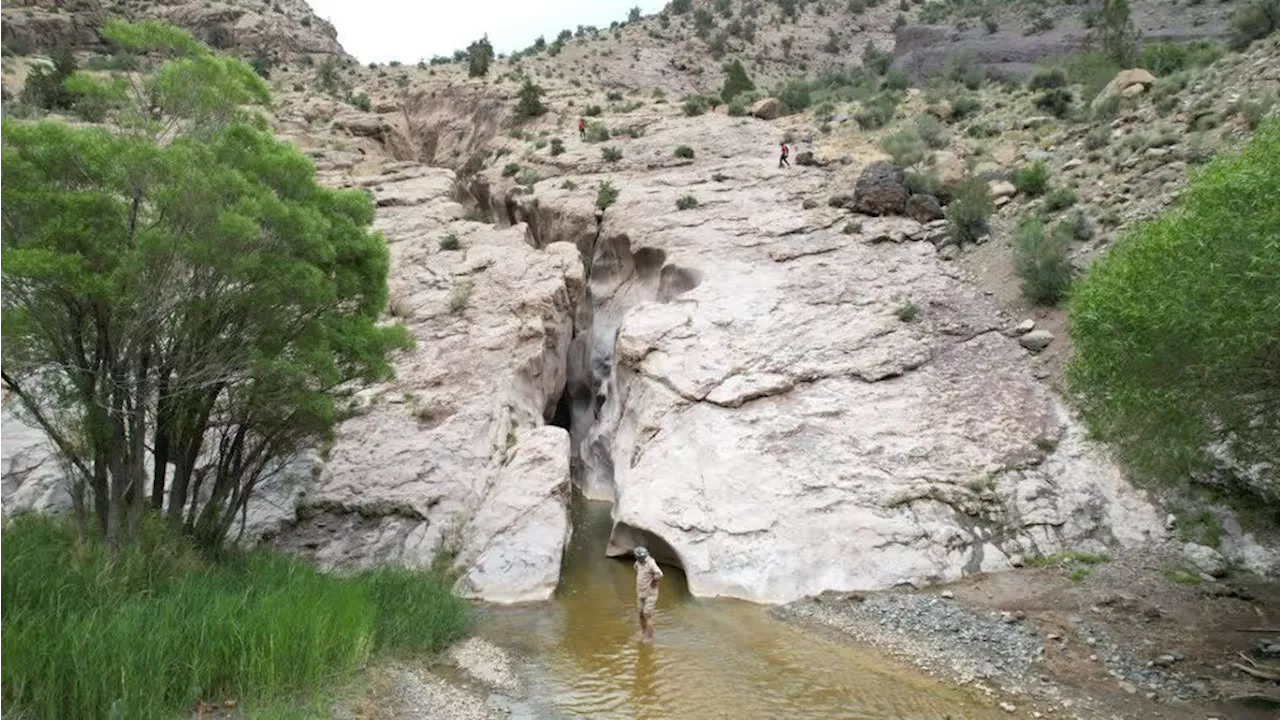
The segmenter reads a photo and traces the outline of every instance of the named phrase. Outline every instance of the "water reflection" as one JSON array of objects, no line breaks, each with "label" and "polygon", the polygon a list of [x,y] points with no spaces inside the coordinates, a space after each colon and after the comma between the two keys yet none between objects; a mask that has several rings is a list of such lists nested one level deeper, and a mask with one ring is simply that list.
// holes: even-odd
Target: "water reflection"
[{"label": "water reflection", "polygon": [[905,669],[882,656],[818,638],[771,619],[765,607],[736,601],[690,598],[682,571],[665,567],[656,617],[657,641],[652,647],[640,644],[632,563],[604,556],[610,525],[608,505],[575,500],[575,532],[566,556],[560,586],[553,603],[515,608],[489,608],[483,615],[480,633],[525,655],[536,701],[567,717],[614,718],[814,718],[889,719],[994,718],[1002,716],[962,692]]}]

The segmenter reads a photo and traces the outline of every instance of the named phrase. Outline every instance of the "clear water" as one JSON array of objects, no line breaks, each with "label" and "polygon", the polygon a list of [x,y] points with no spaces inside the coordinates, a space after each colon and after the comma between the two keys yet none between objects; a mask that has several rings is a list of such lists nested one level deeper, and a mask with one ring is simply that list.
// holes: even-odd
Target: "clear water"
[{"label": "clear water", "polygon": [[630,561],[608,559],[604,554],[610,528],[609,505],[577,501],[574,536],[566,556],[559,590],[551,604],[485,610],[479,632],[527,659],[533,703],[564,717],[615,718],[795,718],[922,719],[1004,717],[968,691],[949,687],[876,652],[826,640],[771,618],[766,607],[738,601],[695,599],[689,595],[682,572],[665,566],[656,620],[657,640],[653,646],[641,645],[635,609],[634,575]]}]

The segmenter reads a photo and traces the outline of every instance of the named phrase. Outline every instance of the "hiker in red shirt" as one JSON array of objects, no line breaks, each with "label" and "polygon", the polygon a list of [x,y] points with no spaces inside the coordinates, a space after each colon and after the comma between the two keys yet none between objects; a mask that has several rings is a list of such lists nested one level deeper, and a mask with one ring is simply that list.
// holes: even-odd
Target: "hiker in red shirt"
[{"label": "hiker in red shirt", "polygon": [[789,149],[784,140],[781,144],[781,153],[779,161],[779,168],[783,167],[784,165],[788,167],[790,166],[788,159],[789,153]]},{"label": "hiker in red shirt", "polygon": [[580,139],[585,140],[585,137],[587,125],[584,118],[580,118],[578,124],[578,130],[580,135]]}]

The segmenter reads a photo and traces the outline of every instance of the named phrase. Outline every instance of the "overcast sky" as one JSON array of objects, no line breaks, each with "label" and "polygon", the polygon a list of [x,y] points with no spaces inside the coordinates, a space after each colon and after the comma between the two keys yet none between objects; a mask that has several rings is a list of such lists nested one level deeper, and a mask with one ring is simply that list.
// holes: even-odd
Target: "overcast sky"
[{"label": "overcast sky", "polygon": [[487,33],[497,52],[506,53],[526,47],[542,34],[550,43],[561,29],[575,29],[578,24],[606,27],[613,21],[624,21],[631,7],[639,6],[646,16],[665,6],[665,0],[308,0],[316,14],[331,21],[337,28],[339,41],[349,53],[366,63],[398,60],[408,63],[438,55],[449,55]]}]

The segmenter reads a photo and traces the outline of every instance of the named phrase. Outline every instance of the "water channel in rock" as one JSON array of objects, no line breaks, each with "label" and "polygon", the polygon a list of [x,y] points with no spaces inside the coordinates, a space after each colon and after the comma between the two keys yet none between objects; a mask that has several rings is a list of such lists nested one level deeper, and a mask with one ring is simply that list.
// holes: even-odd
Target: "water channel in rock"
[{"label": "water channel in rock", "polygon": [[968,691],[946,685],[880,653],[831,640],[771,618],[766,606],[731,600],[700,599],[689,596],[682,571],[665,567],[657,616],[657,642],[651,647],[640,644],[635,608],[634,572],[630,561],[605,556],[611,525],[609,504],[583,500],[575,494],[573,505],[574,533],[565,556],[559,588],[550,603],[511,607],[489,607],[480,612],[479,634],[518,653],[531,690],[529,708],[514,715],[596,718],[824,718],[892,719],[993,718],[1001,716]]}]

